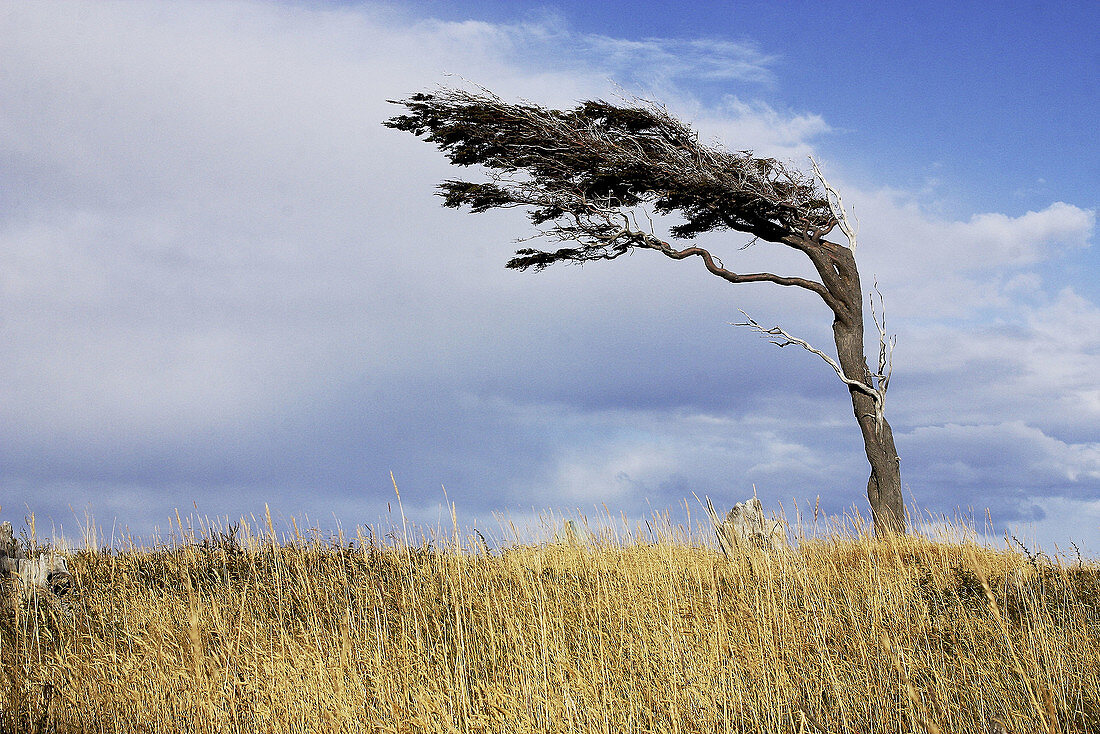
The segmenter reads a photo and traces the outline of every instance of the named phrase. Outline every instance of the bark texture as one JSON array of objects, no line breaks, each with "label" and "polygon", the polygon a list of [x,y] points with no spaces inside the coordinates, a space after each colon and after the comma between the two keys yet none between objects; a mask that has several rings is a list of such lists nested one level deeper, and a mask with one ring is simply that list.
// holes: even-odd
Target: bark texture
[{"label": "bark texture", "polygon": [[[906,521],[900,474],[900,460],[895,445],[891,428],[875,398],[876,376],[868,367],[864,344],[863,288],[852,250],[819,238],[817,242],[807,244],[807,249],[824,283],[835,300],[833,330],[838,361],[845,378],[869,388],[865,391],[849,383],[854,414],[863,438],[865,453],[871,470],[867,485],[867,496],[872,512],[876,534],[883,535],[905,531]],[[882,380],[882,364],[877,379]],[[884,400],[884,389],[877,399]]]},{"label": "bark texture", "polygon": [[[906,526],[900,474],[900,462],[889,421],[877,411],[873,398],[865,392],[849,386],[854,413],[862,434],[866,456],[871,470],[867,485],[867,496],[872,512],[876,534],[881,536],[891,532],[903,532]],[[851,304],[852,317],[842,318],[837,314],[833,324],[834,338],[839,362],[846,377],[873,387],[873,378],[864,353],[864,327],[862,315],[862,296],[857,273],[849,295],[855,302]]]}]

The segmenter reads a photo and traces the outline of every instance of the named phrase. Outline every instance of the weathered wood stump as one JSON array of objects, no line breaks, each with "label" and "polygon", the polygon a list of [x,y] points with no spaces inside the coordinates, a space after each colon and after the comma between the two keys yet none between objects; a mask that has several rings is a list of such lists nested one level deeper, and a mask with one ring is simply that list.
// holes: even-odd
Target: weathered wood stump
[{"label": "weathered wood stump", "polygon": [[577,520],[566,520],[563,524],[562,530],[557,533],[555,538],[556,542],[562,543],[572,546],[587,545],[589,541],[588,533],[586,529],[578,525]]},{"label": "weathered wood stump", "polygon": [[786,532],[781,522],[767,519],[764,515],[762,504],[758,498],[754,497],[744,502],[735,504],[724,520],[720,520],[709,499],[707,501],[707,510],[714,524],[720,548],[727,557],[731,557],[757,551],[774,552],[787,549]]},{"label": "weathered wood stump", "polygon": [[72,578],[68,571],[65,559],[53,552],[42,553],[33,558],[28,558],[20,540],[14,536],[11,522],[2,522],[0,526],[0,576],[15,580],[23,590],[36,591],[43,588],[59,600],[63,599],[72,588]]},{"label": "weathered wood stump", "polygon": [[[4,522],[0,524],[0,559],[19,559],[25,557],[21,543],[18,538],[14,537],[13,529],[10,522]],[[0,561],[0,572],[9,572],[8,564]]]}]

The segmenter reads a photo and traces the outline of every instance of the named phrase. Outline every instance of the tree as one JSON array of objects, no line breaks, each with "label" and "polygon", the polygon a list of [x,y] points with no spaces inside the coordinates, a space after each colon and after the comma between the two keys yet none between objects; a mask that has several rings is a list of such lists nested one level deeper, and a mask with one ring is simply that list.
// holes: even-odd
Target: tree
[{"label": "tree", "polygon": [[[871,469],[867,490],[877,535],[905,531],[905,518],[898,458],[891,429],[882,412],[890,375],[891,344],[871,302],[880,341],[878,372],[868,369],[864,348],[863,292],[854,256],[856,233],[835,190],[825,180],[815,162],[810,176],[772,159],[700,144],[697,133],[656,104],[640,102],[619,105],[590,100],[564,112],[529,103],[511,104],[484,90],[473,92],[446,88],[391,101],[409,112],[386,120],[385,126],[406,131],[436,145],[456,166],[481,166],[488,181],[445,180],[438,186],[445,206],[480,213],[491,209],[523,207],[543,238],[569,245],[553,250],[519,249],[506,267],[538,271],[553,264],[611,260],[637,249],[651,250],[677,261],[698,257],[710,273],[734,284],[762,282],[803,289],[817,295],[832,312],[836,359],[777,327],[767,329],[751,319],[745,324],[770,337],[778,346],[799,345],[827,360],[848,389]],[[691,240],[707,231],[732,230],[800,251],[810,260],[820,280],[761,272],[734,272],[706,248],[693,244],[675,245],[637,222],[650,209],[658,214],[678,214],[684,221],[670,228],[671,240]],[[825,238],[838,226],[849,244],[843,245]]]}]

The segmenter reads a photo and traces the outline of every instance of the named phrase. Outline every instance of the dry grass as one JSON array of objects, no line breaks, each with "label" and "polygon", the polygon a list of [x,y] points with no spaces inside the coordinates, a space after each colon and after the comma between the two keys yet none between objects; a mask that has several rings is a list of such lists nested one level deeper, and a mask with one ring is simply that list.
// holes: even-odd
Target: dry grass
[{"label": "dry grass", "polygon": [[85,548],[68,557],[76,582],[71,619],[30,601],[6,604],[0,631],[0,732],[13,732],[852,732],[1100,732],[1100,569],[1087,563],[1052,562],[1018,553],[909,537],[885,541],[841,535],[804,543],[793,553],[728,561],[709,547],[668,531],[654,542],[639,535],[587,546],[547,543],[492,552],[389,544],[298,539],[276,542],[272,533],[212,533],[193,542],[110,553]]}]

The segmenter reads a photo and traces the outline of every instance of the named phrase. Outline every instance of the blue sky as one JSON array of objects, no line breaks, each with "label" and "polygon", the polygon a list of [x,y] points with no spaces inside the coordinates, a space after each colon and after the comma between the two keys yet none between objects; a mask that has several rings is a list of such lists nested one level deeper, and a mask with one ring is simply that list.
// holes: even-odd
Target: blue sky
[{"label": "blue sky", "polygon": [[[739,309],[827,346],[829,318],[819,303],[775,287],[732,287],[685,263],[659,262],[643,253],[611,263],[522,274],[502,268],[528,225],[517,212],[473,216],[440,208],[432,186],[453,173],[431,147],[378,124],[395,110],[384,101],[439,84],[479,83],[503,95],[559,106],[625,91],[663,101],[710,139],[802,164],[814,153],[861,220],[859,260],[865,281],[878,277],[899,343],[887,411],[896,432],[908,496],[933,517],[966,511],[1051,549],[1074,542],[1100,555],[1100,290],[1095,283],[1100,47],[1095,4],[1016,5],[993,16],[982,5],[810,3],[319,3],[4,3],[0,42],[0,375],[0,513],[74,535],[84,518],[140,534],[166,527],[176,508],[208,515],[308,515],[324,526],[387,522],[394,472],[410,518],[434,525],[446,490],[463,523],[495,528],[494,512],[522,520],[547,509],[640,516],[704,493],[727,505],[757,491],[768,507],[821,504],[831,514],[865,506],[866,465],[846,394],[826,365],[733,328]],[[806,265],[768,245],[738,251],[745,238],[729,232],[707,239],[728,263],[801,273]]]},{"label": "blue sky", "polygon": [[[1070,191],[1090,191],[1093,204],[1100,189],[1096,147],[1091,131],[1100,92],[1100,57],[1095,38],[1100,9],[1090,2],[1059,3],[1056,11],[1044,3],[1010,2],[993,14],[986,3],[787,2],[783,3],[708,2],[670,3],[624,2],[497,3],[496,2],[415,2],[402,5],[454,21],[473,18],[502,23],[560,21],[573,30],[633,39],[720,39],[745,45],[770,60],[768,81],[751,92],[777,108],[826,114],[835,133],[828,142],[830,149],[864,167],[863,174],[885,176],[899,186],[920,187],[930,178],[947,179],[956,207],[1007,207],[1021,212],[1044,205],[1059,183],[1040,184],[1057,160],[1060,183]],[[738,91],[724,81],[689,80],[682,78],[699,98],[712,101]]]}]

